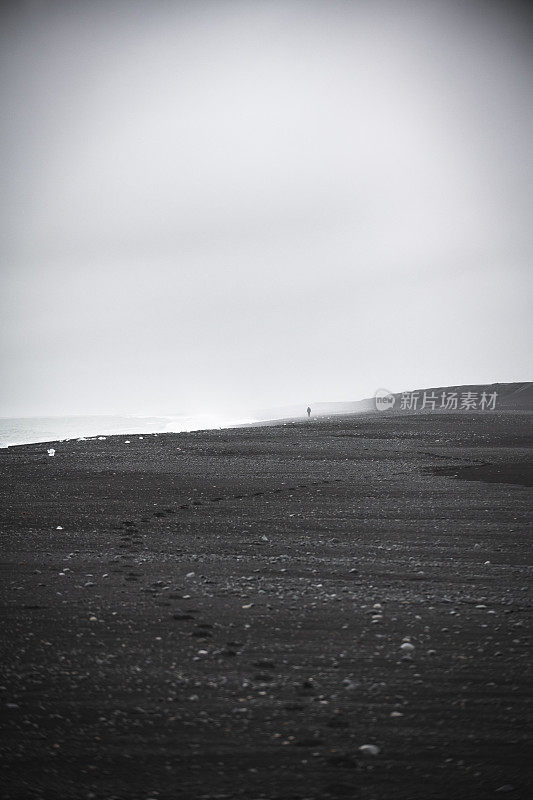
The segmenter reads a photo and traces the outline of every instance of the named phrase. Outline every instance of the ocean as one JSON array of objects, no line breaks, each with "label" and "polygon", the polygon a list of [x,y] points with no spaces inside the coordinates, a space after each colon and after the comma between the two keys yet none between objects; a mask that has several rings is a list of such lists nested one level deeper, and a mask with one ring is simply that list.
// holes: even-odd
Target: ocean
[{"label": "ocean", "polygon": [[226,428],[242,424],[253,424],[256,420],[247,418],[239,419],[219,418],[208,414],[196,416],[188,416],[184,415],[152,417],[99,415],[52,417],[44,417],[0,418],[0,448],[17,445],[101,436],[187,431]]}]

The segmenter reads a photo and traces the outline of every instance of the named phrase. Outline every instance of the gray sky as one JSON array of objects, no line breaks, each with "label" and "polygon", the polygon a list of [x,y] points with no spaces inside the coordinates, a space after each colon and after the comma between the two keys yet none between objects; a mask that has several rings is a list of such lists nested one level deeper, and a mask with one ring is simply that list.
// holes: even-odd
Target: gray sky
[{"label": "gray sky", "polygon": [[232,412],[237,409],[365,397],[381,386],[394,391],[426,386],[530,379],[533,132],[531,21],[522,4],[481,1],[307,2],[224,2],[45,2],[14,2],[1,20],[2,152],[1,414]]}]

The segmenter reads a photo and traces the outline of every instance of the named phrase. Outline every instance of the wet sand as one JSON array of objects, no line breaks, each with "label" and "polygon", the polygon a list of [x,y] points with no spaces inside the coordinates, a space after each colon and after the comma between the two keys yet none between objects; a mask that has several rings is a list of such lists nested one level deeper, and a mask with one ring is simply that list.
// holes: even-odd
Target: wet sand
[{"label": "wet sand", "polygon": [[389,799],[527,797],[530,778],[528,650],[530,599],[528,591],[531,515],[531,415],[514,413],[345,416],[254,428],[58,443],[52,458],[43,444],[1,450],[3,793],[4,798],[172,799],[339,798]]}]

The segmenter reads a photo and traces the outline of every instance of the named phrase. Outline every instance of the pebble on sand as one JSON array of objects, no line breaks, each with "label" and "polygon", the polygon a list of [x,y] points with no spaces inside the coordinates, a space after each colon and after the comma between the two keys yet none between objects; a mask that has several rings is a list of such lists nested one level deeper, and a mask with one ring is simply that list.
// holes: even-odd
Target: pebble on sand
[{"label": "pebble on sand", "polygon": [[378,746],[370,744],[365,744],[361,746],[360,745],[359,749],[364,755],[373,756],[377,756],[381,750]]},{"label": "pebble on sand", "polygon": [[48,451],[47,452],[50,457],[51,457],[55,456],[55,452],[56,452],[54,448],[50,448],[46,450]]},{"label": "pebble on sand", "polygon": [[408,653],[412,652],[415,648],[413,644],[409,642],[403,642],[400,648],[403,652]]}]

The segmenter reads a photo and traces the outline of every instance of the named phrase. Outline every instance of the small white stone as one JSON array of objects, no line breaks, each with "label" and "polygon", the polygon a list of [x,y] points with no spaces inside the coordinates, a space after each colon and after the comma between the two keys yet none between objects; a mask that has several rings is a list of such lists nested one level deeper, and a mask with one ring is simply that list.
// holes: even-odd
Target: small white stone
[{"label": "small white stone", "polygon": [[404,652],[408,653],[413,652],[415,648],[413,644],[409,642],[404,642],[400,647],[400,649]]},{"label": "small white stone", "polygon": [[380,748],[375,745],[369,744],[365,744],[361,746],[360,745],[359,750],[365,755],[376,756],[380,753]]}]

